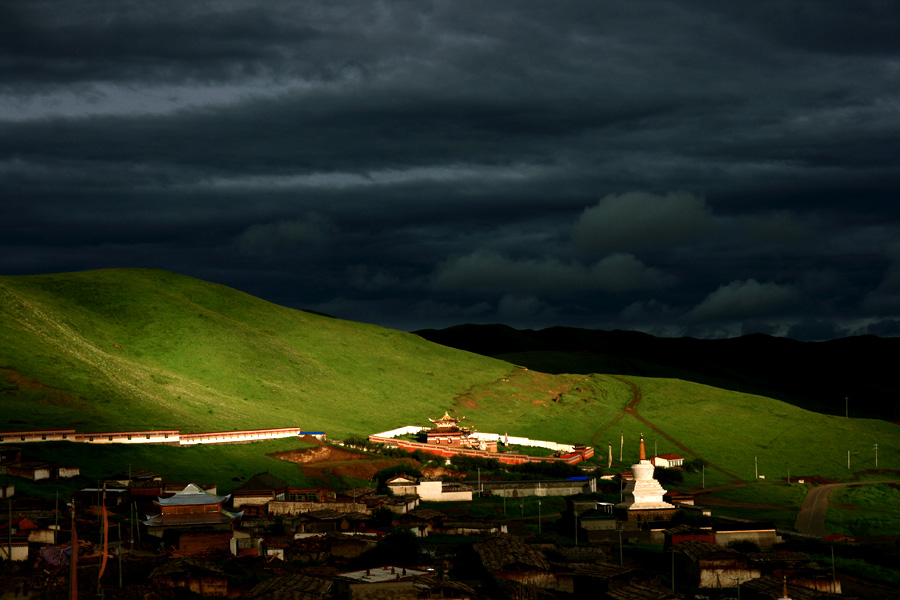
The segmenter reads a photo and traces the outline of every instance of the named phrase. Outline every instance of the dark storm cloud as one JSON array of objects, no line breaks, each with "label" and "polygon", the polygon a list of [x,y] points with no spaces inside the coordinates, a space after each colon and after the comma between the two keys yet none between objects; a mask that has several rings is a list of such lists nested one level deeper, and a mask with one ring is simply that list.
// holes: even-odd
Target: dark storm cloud
[{"label": "dark storm cloud", "polygon": [[492,4],[469,2],[317,3],[40,2],[20,0],[0,5],[0,200],[3,204],[0,273],[26,273],[118,266],[157,266],[225,283],[277,302],[401,328],[444,326],[473,319],[533,327],[552,325],[640,329],[667,335],[723,336],[760,331],[808,337],[896,331],[900,306],[898,193],[900,142],[900,9],[887,2],[761,2],[746,6],[697,0],[659,0],[629,5],[580,2]]}]

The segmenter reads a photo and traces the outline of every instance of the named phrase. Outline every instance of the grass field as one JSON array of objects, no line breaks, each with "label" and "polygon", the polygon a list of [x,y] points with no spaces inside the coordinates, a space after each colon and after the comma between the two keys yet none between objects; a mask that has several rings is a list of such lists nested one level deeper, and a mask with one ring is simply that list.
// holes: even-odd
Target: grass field
[{"label": "grass field", "polygon": [[[716,486],[765,475],[766,481],[815,475],[838,480],[854,479],[856,472],[874,468],[874,443],[880,444],[879,469],[900,471],[900,427],[882,421],[823,416],[771,399],[673,379],[596,374],[550,374],[430,343],[415,335],[281,307],[228,288],[161,270],[111,270],[65,274],[0,278],[0,429],[72,427],[85,431],[178,427],[183,432],[293,426],[325,431],[331,439],[368,434],[405,425],[425,425],[448,410],[477,430],[595,446],[597,464],[605,465],[611,448],[614,471],[625,469],[637,460],[639,436],[643,433],[648,451],[702,457],[711,464],[702,473],[685,473],[684,487]],[[286,473],[296,467],[258,456],[257,450],[164,447],[58,448],[48,445],[41,452],[65,454],[65,463],[78,458],[87,478],[124,470],[129,463],[171,467],[173,478],[215,480],[225,489],[234,471]],[[635,413],[624,410],[637,394],[640,400]]]},{"label": "grass field", "polygon": [[826,517],[826,529],[831,532],[849,536],[866,538],[887,536],[900,537],[900,490],[894,485],[880,484],[852,487],[837,490],[831,494],[829,507]]}]

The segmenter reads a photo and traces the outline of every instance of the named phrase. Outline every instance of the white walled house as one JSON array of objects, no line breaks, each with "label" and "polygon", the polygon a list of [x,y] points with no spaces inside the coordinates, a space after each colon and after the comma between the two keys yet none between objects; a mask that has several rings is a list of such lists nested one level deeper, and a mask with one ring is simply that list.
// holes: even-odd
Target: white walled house
[{"label": "white walled house", "polygon": [[681,467],[684,461],[684,457],[676,454],[664,454],[655,456],[651,459],[651,463],[656,467],[668,468]]}]

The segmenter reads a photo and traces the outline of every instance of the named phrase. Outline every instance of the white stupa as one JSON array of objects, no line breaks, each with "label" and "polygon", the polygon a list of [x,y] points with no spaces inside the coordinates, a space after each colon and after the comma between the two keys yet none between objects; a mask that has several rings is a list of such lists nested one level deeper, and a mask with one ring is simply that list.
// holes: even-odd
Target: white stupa
[{"label": "white stupa", "polygon": [[653,476],[655,467],[646,457],[643,435],[641,435],[640,444],[639,462],[631,466],[633,478],[626,486],[623,491],[624,500],[613,507],[623,520],[637,521],[660,520],[666,520],[671,519],[676,510],[675,506],[664,501],[663,497],[666,491]]}]

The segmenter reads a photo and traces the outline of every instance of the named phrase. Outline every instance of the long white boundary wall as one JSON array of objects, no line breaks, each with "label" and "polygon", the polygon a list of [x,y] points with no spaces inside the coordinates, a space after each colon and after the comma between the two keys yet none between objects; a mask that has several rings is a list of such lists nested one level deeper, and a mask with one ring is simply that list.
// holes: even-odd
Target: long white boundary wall
[{"label": "long white boundary wall", "polygon": [[[509,444],[525,446],[547,448],[555,451],[570,452],[574,451],[574,445],[557,443],[552,441],[532,440],[528,438],[510,436],[493,433],[485,433],[475,432],[468,436],[476,439],[488,441],[502,441]],[[380,433],[374,434],[374,437],[381,437],[390,438],[408,434],[415,434],[426,430],[427,428],[416,426],[407,426]]]},{"label": "long white boundary wall", "polygon": [[198,433],[186,434],[176,430],[126,431],[90,433],[75,433],[74,429],[41,430],[0,432],[0,443],[12,443],[54,441],[68,441],[93,444],[136,444],[159,443],[176,445],[189,445],[219,443],[233,443],[250,442],[309,435],[321,440],[325,440],[325,431],[304,431],[300,428],[278,428],[253,430]]}]

